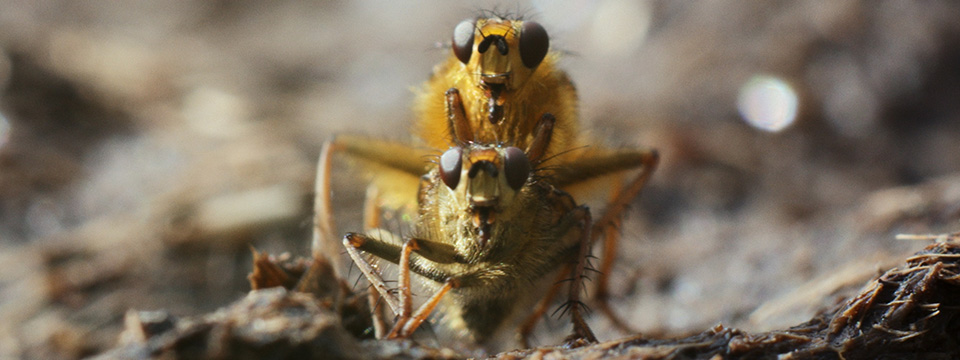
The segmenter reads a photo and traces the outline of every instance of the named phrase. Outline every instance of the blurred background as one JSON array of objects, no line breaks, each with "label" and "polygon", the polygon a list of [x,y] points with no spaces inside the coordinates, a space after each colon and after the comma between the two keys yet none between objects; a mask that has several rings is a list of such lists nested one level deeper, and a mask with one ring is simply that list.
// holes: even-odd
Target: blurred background
[{"label": "blurred background", "polygon": [[[605,147],[656,147],[662,155],[661,168],[628,214],[614,274],[614,308],[639,330],[659,337],[694,332],[720,323],[756,331],[796,325],[925,243],[893,240],[896,233],[940,233],[960,230],[960,13],[960,3],[850,0],[781,2],[725,0],[690,2],[634,0],[497,2],[279,1],[1,1],[0,25],[0,358],[78,358],[99,353],[116,344],[125,311],[163,309],[181,317],[209,312],[242,297],[249,290],[250,246],[271,253],[309,254],[315,162],[322,142],[340,132],[408,141],[413,91],[449,52],[437,46],[448,41],[456,24],[486,8],[525,15],[546,27],[553,48],[567,53],[562,64],[579,88],[582,126]],[[358,230],[364,185],[339,181],[334,193],[340,231]],[[589,320],[602,340],[623,337],[598,313]],[[540,329],[540,342],[551,343],[550,331],[567,331],[566,322],[552,318]]]}]

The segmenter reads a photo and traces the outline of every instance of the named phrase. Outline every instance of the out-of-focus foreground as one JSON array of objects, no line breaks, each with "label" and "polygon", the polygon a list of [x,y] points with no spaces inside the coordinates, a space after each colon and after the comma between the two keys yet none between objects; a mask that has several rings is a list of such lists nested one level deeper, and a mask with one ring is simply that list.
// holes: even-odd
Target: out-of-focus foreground
[{"label": "out-of-focus foreground", "polygon": [[[77,358],[100,353],[116,344],[127,310],[163,309],[180,316],[203,314],[241,298],[249,290],[250,246],[271,253],[308,254],[315,164],[322,141],[339,132],[407,140],[412,91],[448,53],[434,44],[448,41],[455,25],[484,6],[435,0],[413,4],[372,1],[281,2],[93,2],[0,0],[0,306],[0,358]],[[664,335],[701,331],[718,323],[756,331],[797,324],[925,243],[894,241],[895,233],[951,232],[960,228],[960,21],[960,4],[948,1],[722,1],[718,2],[606,1],[525,2],[519,9],[545,26],[556,48],[569,52],[563,63],[580,90],[583,127],[609,146],[648,146],[660,150],[663,164],[624,222],[622,247],[612,277],[615,309],[643,333]],[[333,193],[341,231],[358,230],[364,186],[339,179]],[[550,318],[537,337],[551,340],[568,329],[565,320]],[[602,340],[623,337],[600,315],[589,319]]]}]

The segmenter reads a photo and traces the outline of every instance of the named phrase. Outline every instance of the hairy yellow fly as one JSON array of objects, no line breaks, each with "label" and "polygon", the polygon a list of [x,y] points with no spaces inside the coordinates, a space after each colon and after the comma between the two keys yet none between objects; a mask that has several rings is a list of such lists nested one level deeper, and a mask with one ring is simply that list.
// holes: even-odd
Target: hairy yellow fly
[{"label": "hairy yellow fly", "polygon": [[[480,343],[489,338],[517,309],[518,298],[525,294],[533,283],[551,280],[555,283],[528,315],[519,330],[523,343],[562,285],[568,284],[568,309],[574,324],[574,338],[597,341],[582,317],[580,297],[582,278],[590,248],[600,234],[606,234],[601,274],[610,271],[617,237],[615,229],[627,204],[637,195],[659,162],[655,150],[607,150],[599,148],[573,152],[582,146],[578,128],[576,91],[566,74],[557,68],[558,53],[549,51],[549,36],[537,22],[487,17],[461,22],[454,30],[451,54],[419,92],[416,101],[416,133],[426,147],[350,136],[339,136],[324,145],[318,167],[314,255],[337,258],[339,251],[331,213],[330,188],[331,158],[338,152],[367,165],[373,183],[365,213],[365,234],[349,233],[341,242],[376,291],[371,291],[371,304],[383,299],[397,319],[389,332],[375,310],[377,337],[407,337],[439,306],[447,328]],[[373,236],[371,230],[379,227],[381,193],[384,197],[412,199],[398,204],[416,207],[413,236],[402,239],[391,234]],[[620,180],[624,173],[638,170],[632,180],[607,190],[614,195],[596,219],[586,206],[579,205],[566,190],[601,177],[613,176]],[[364,253],[399,265],[399,294],[391,293],[374,265],[364,258]],[[412,309],[411,272],[435,293],[415,314]],[[622,326],[606,305],[606,277],[600,276],[597,295],[601,309]],[[553,272],[576,281],[560,282],[547,274]]]},{"label": "hairy yellow fly", "polygon": [[[440,149],[451,146],[457,141],[470,141],[482,143],[504,142],[524,148],[533,140],[535,128],[543,116],[553,116],[556,123],[547,157],[580,145],[575,141],[579,132],[576,90],[565,72],[558,70],[559,52],[549,52],[549,36],[538,22],[491,18],[462,21],[455,29],[452,42],[452,56],[435,68],[433,77],[419,90],[414,108],[417,120],[416,127],[419,137],[431,147]],[[464,116],[469,126],[470,134],[451,134],[451,116]]]}]

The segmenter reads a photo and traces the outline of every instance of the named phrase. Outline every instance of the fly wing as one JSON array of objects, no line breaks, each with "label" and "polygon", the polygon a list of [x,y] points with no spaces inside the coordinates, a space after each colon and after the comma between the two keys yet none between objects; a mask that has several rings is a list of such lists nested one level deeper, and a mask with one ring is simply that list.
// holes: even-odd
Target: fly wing
[{"label": "fly wing", "polygon": [[435,151],[400,142],[383,140],[360,136],[341,135],[337,137],[336,142],[341,151],[347,155],[345,159],[359,168],[363,177],[371,182],[378,188],[383,205],[391,209],[416,208],[417,191],[420,177],[425,174],[435,156]]},{"label": "fly wing", "polygon": [[[629,174],[634,173],[645,178],[656,164],[656,153],[649,150],[628,149],[618,150],[612,150],[589,148],[581,155],[571,159],[560,159],[554,163],[548,162],[544,164],[545,169],[544,174],[553,185],[569,193],[580,203],[606,203],[610,202],[609,195],[619,193],[625,179],[634,176]],[[630,189],[631,194],[637,192]]]}]

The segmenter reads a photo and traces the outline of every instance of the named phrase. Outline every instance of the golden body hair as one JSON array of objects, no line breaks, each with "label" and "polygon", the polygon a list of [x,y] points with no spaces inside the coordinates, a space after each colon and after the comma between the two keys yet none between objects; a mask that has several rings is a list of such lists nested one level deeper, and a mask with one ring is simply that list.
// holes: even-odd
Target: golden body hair
[{"label": "golden body hair", "polygon": [[[554,51],[548,52],[541,62],[532,69],[525,66],[521,58],[520,41],[524,22],[519,20],[477,19],[474,28],[473,54],[465,64],[453,52],[448,59],[435,67],[432,77],[418,90],[414,107],[415,119],[415,135],[431,148],[445,149],[455,144],[451,131],[446,93],[450,89],[458,89],[467,119],[475,138],[458,140],[485,143],[501,142],[525,149],[534,138],[534,131],[542,116],[548,112],[556,118],[553,138],[545,154],[547,158],[557,153],[580,145],[576,139],[579,131],[576,89],[565,72],[556,67],[560,54]],[[477,49],[484,38],[501,35],[508,49],[505,56],[492,48],[481,54]],[[502,114],[496,123],[492,122],[490,100],[495,96],[494,101],[502,107]],[[498,84],[490,81],[499,75],[502,81]],[[497,86],[502,88],[497,95]]]}]

